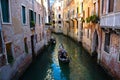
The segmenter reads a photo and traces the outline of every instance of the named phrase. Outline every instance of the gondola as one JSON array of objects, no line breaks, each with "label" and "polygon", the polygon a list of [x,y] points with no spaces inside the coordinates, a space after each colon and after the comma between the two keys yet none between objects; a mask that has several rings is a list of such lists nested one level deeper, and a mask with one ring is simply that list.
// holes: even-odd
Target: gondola
[{"label": "gondola", "polygon": [[[69,56],[67,55],[65,57],[61,57],[61,53],[58,51],[58,60],[59,60],[59,62],[62,62],[62,63],[69,63],[70,62]],[[67,54],[67,53],[66,54]]]},{"label": "gondola", "polygon": [[56,41],[55,38],[51,38],[50,41],[50,43],[54,45],[55,43],[56,45]]}]

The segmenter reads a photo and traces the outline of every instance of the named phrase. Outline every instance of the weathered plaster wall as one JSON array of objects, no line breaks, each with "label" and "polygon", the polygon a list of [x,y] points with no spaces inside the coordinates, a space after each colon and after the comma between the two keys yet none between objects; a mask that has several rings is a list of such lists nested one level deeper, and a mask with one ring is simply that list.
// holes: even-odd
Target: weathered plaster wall
[{"label": "weathered plaster wall", "polygon": [[[32,61],[32,57],[31,42],[31,35],[33,35],[30,29],[29,18],[29,10],[34,10],[35,13],[36,11],[36,20],[35,33],[37,36],[37,42],[35,42],[35,49],[34,47],[36,54],[37,52],[37,51],[41,49],[44,45],[44,20],[43,22],[44,18],[43,11],[42,7],[38,2],[34,1],[34,7],[32,1],[33,0],[9,0],[10,2],[10,12],[11,22],[8,24],[2,24],[3,31],[3,35],[5,43],[5,44],[10,43],[12,43],[12,53],[14,60],[15,61],[11,64],[8,63],[4,64],[4,66],[0,68],[0,80],[10,80],[12,77],[20,75],[27,67],[31,62]],[[26,10],[26,24],[23,24],[22,21],[22,6],[25,6]],[[25,52],[25,48],[24,39],[25,38],[27,39],[28,53]],[[39,24],[38,14],[40,14],[41,18],[41,24]],[[6,54],[7,54],[7,52],[5,52]],[[40,39],[41,37],[41,41]],[[35,38],[34,40],[36,40]],[[6,55],[4,55],[6,56],[8,55]]]},{"label": "weathered plaster wall", "polygon": [[102,40],[102,44],[101,59],[101,65],[103,65],[114,77],[119,78],[118,80],[120,79],[120,63],[119,59],[120,53],[119,54],[120,46],[120,36],[115,34],[111,34],[110,45],[110,52],[108,53],[104,51],[104,44],[105,40],[104,42],[105,38],[105,34],[103,31],[102,35],[103,34]]}]

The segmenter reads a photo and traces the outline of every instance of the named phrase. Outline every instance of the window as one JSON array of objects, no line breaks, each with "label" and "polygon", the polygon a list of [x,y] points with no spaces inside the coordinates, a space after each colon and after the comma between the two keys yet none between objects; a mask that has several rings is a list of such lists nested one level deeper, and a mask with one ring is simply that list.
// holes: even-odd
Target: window
[{"label": "window", "polygon": [[13,55],[12,50],[12,43],[8,43],[7,45],[6,43],[6,47],[7,55],[8,63],[13,63],[13,59],[14,61],[13,57],[12,53]]},{"label": "window", "polygon": [[34,12],[34,20],[36,24],[36,12]]},{"label": "window", "polygon": [[34,15],[32,10],[29,10],[29,13],[30,21],[34,21]]},{"label": "window", "polygon": [[59,18],[60,20],[61,16],[59,13]]},{"label": "window", "polygon": [[61,21],[58,21],[59,24],[61,24]]},{"label": "window", "polygon": [[3,21],[5,23],[9,23],[10,21],[9,8],[9,0],[1,0],[2,15]]},{"label": "window", "polygon": [[34,23],[33,25],[34,19],[34,14],[32,10],[29,10],[29,18],[30,24],[30,28],[35,27],[34,25],[33,27]]},{"label": "window", "polygon": [[107,4],[107,0],[102,0],[102,14],[106,14]]},{"label": "window", "polygon": [[87,29],[87,38],[89,38],[89,29]]},{"label": "window", "polygon": [[0,54],[3,53],[3,46],[2,41],[1,30],[0,32]]},{"label": "window", "polygon": [[61,7],[59,5],[59,10],[61,10]]},{"label": "window", "polygon": [[25,24],[26,24],[26,10],[24,6],[22,6],[22,23]]},{"label": "window", "polygon": [[108,12],[113,12],[114,8],[114,0],[109,0],[109,7]]},{"label": "window", "polygon": [[83,10],[83,1],[81,4],[81,13]]},{"label": "window", "polygon": [[79,13],[79,7],[77,7],[77,13]]},{"label": "window", "polygon": [[116,3],[115,12],[120,12],[120,5],[119,7],[120,3],[120,0],[116,0]]},{"label": "window", "polygon": [[94,15],[96,12],[96,3],[94,3]]},{"label": "window", "polygon": [[39,18],[39,26],[41,22],[40,21],[41,17],[40,19],[40,14],[38,14]]},{"label": "window", "polygon": [[90,15],[90,8],[88,6],[88,18]]},{"label": "window", "polygon": [[24,38],[24,44],[25,52],[28,53],[28,47],[27,42],[27,38]]},{"label": "window", "polygon": [[105,39],[104,48],[104,52],[105,50],[108,54],[109,52],[110,40],[110,33],[105,33]]}]

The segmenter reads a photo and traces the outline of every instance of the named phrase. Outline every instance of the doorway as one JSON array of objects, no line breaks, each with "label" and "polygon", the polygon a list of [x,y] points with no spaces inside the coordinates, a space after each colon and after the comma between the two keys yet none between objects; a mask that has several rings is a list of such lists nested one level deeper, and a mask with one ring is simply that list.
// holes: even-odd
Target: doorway
[{"label": "doorway", "polygon": [[33,60],[35,57],[34,45],[34,35],[32,35],[31,38],[31,43],[32,55]]},{"label": "doorway", "polygon": [[98,54],[97,53],[99,43],[98,40],[98,35],[96,29],[93,35],[92,46],[92,55],[97,57]]}]

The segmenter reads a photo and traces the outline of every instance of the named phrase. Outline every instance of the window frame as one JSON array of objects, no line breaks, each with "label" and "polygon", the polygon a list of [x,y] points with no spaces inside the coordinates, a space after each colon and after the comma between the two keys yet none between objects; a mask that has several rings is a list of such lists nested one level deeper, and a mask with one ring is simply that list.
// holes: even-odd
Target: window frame
[{"label": "window frame", "polygon": [[[27,10],[26,6],[23,4],[21,4],[21,19],[22,25],[27,25]],[[22,6],[25,7],[25,14],[26,22],[24,24],[23,21],[23,17],[22,10]]]},{"label": "window frame", "polygon": [[[1,3],[0,3],[0,9],[1,9],[1,19],[2,19],[1,21],[2,21],[2,24],[12,24],[12,19],[11,19],[11,4],[10,4],[10,0],[8,0],[9,3],[8,4],[9,4],[9,22],[5,22],[3,21],[2,6],[1,6]],[[0,1],[0,2],[2,2]]]},{"label": "window frame", "polygon": [[[111,38],[111,34],[109,33],[105,33],[104,40],[104,52],[107,52],[105,53],[110,54],[110,48]],[[105,41],[106,43],[106,34],[110,35],[109,36],[109,51],[106,51],[105,49],[106,45]]]},{"label": "window frame", "polygon": [[38,14],[38,18],[39,26],[41,25],[41,16],[42,15]]},{"label": "window frame", "polygon": [[114,5],[115,1],[115,0],[113,2],[113,9],[112,7],[113,10],[111,12],[111,7],[110,0],[108,0],[108,13],[113,13],[114,11],[114,7],[115,3]]}]

